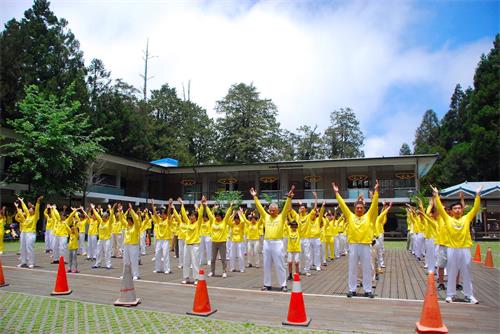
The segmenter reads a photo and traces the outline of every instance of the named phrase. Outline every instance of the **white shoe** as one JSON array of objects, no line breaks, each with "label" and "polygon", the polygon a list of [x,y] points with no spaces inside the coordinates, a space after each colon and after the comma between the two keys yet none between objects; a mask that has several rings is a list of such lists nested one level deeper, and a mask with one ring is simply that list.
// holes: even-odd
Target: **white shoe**
[{"label": "white shoe", "polygon": [[305,275],[309,277],[310,275],[311,277],[311,273],[310,272],[306,272],[306,274]]},{"label": "white shoe", "polygon": [[139,277],[138,276],[134,276],[133,279],[135,281],[139,279]]},{"label": "white shoe", "polygon": [[198,284],[198,280],[195,280],[194,285],[196,286]]},{"label": "white shoe", "polygon": [[188,284],[188,281],[187,280],[183,280],[182,279],[181,284]]},{"label": "white shoe", "polygon": [[182,269],[182,265],[178,265],[178,267],[177,265],[178,269]]},{"label": "white shoe", "polygon": [[158,271],[157,270],[153,270],[153,273],[158,273]]},{"label": "white shoe", "polygon": [[33,269],[34,267],[34,265],[29,265],[28,267],[29,269]]},{"label": "white shoe", "polygon": [[163,273],[168,274],[172,273],[171,272],[171,270],[167,270]]},{"label": "white shoe", "polygon": [[211,261],[208,261],[207,264],[207,266],[210,266],[211,265]]},{"label": "white shoe", "polygon": [[222,275],[222,278],[227,278],[227,274],[225,271]]},{"label": "white shoe", "polygon": [[316,268],[316,271],[321,271],[321,269],[318,265]]},{"label": "white shoe", "polygon": [[447,296],[445,300],[446,302],[447,303],[453,303],[453,298],[448,296],[448,298]]},{"label": "white shoe", "polygon": [[153,256],[152,261],[155,261],[156,258],[154,257]]},{"label": "white shoe", "polygon": [[210,277],[214,276],[213,275],[212,271],[211,273],[210,271],[207,276]]},{"label": "white shoe", "polygon": [[240,271],[240,273],[244,273],[245,272],[242,268]]},{"label": "white shoe", "polygon": [[479,302],[474,296],[470,296],[470,297],[465,296],[464,300],[466,303],[473,304],[479,304]]}]

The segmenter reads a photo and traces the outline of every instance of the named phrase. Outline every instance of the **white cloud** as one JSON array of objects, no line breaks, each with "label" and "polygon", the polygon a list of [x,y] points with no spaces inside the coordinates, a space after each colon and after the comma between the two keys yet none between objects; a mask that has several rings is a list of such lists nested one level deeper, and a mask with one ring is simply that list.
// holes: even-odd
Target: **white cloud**
[{"label": "white cloud", "polygon": [[[263,97],[273,99],[280,111],[279,119],[283,126],[291,130],[303,124],[318,124],[322,130],[328,125],[330,112],[341,107],[349,106],[355,111],[367,138],[364,149],[367,156],[396,155],[403,141],[410,143],[424,111],[411,101],[405,106],[388,105],[387,99],[394,87],[407,85],[428,86],[428,93],[422,97],[430,99],[428,108],[432,108],[434,103],[448,101],[456,83],[469,86],[480,54],[489,51],[491,40],[480,40],[454,48],[443,47],[437,50],[428,50],[422,47],[409,46],[405,34],[420,21],[424,24],[427,13],[418,10],[414,4],[406,1],[370,2],[353,1],[318,5],[314,2],[289,2],[267,1],[263,2],[225,1],[188,2],[180,1],[67,1],[52,1],[52,7],[56,14],[67,19],[70,27],[81,43],[87,62],[94,58],[102,59],[114,78],[122,78],[139,88],[143,86],[139,74],[143,73],[142,51],[149,36],[151,54],[157,56],[150,61],[149,73],[155,77],[149,81],[149,89],[157,89],[165,82],[182,92],[182,84],[191,80],[191,99],[205,108],[213,117],[215,102],[225,95],[231,84],[242,82],[253,82]],[[320,10],[310,10],[313,5],[322,6]],[[394,127],[396,119],[404,122]]]}]

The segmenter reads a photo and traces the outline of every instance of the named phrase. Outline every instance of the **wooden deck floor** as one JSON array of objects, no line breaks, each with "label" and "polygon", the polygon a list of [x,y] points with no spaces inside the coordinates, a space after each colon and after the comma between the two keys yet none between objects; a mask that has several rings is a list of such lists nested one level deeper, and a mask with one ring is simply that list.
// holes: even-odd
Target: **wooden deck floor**
[{"label": "wooden deck floor", "polygon": [[[388,249],[385,254],[386,270],[375,283],[374,293],[380,298],[423,300],[426,290],[427,275],[423,267],[424,263],[418,261],[405,250]],[[321,267],[321,271],[311,271],[312,275],[309,277],[301,276],[301,283],[303,292],[308,294],[329,295],[342,295],[347,293],[347,257],[343,257],[333,262],[328,262],[327,267]],[[500,308],[500,271],[496,269],[489,269],[479,264],[473,263],[472,268],[474,294],[481,303],[498,308]],[[216,277],[207,278],[208,285],[215,287],[224,287],[249,290],[259,290],[263,284],[263,268],[246,268],[244,273],[236,272],[228,273],[228,278],[224,279],[220,278],[221,266],[220,260],[216,266]],[[178,283],[182,280],[182,269],[177,268],[178,261],[171,252],[171,267],[174,272],[170,275],[154,273],[151,250],[149,254],[142,257],[142,264],[140,268],[141,278],[145,280]],[[91,269],[91,263],[79,255],[78,260],[81,273],[102,276],[120,277],[122,268],[122,259],[112,259],[113,269]],[[36,253],[36,269],[56,271],[58,265],[50,264],[48,255],[41,253]],[[12,252],[2,255],[3,266],[14,266],[18,264],[18,256]],[[443,301],[446,293],[440,290],[439,296]],[[458,292],[457,299],[463,298],[462,293]],[[273,270],[273,284],[277,286]],[[360,287],[359,292],[363,292]]]}]

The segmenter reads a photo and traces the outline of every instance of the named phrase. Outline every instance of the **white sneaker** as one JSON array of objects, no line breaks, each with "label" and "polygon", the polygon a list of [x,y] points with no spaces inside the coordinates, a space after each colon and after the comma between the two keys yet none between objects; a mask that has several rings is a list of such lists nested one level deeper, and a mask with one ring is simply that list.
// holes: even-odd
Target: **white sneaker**
[{"label": "white sneaker", "polygon": [[178,269],[182,269],[182,265],[178,265],[178,267],[177,265]]},{"label": "white sneaker", "polygon": [[306,272],[306,274],[305,275],[309,277],[310,275],[311,277],[311,273],[310,272]]},{"label": "white sneaker", "polygon": [[183,280],[182,279],[181,284],[186,284],[189,282],[187,280]]},{"label": "white sneaker", "polygon": [[171,272],[172,271],[169,270],[165,271],[165,274],[170,274]]},{"label": "white sneaker", "polygon": [[241,268],[240,273],[244,273],[246,271],[242,269]]},{"label": "white sneaker", "polygon": [[225,271],[222,275],[222,278],[227,278],[227,274]]},{"label": "white sneaker", "polygon": [[194,285],[196,286],[198,284],[198,280],[195,280]]},{"label": "white sneaker", "polygon": [[318,265],[316,268],[316,271],[321,271],[321,269]]},{"label": "white sneaker", "polygon": [[207,264],[207,266],[211,266],[211,261],[208,261]]},{"label": "white sneaker", "polygon": [[479,304],[479,301],[473,296],[467,297],[469,296],[465,296],[464,300],[466,303],[473,304]]},{"label": "white sneaker", "polygon": [[447,296],[445,300],[446,302],[447,303],[453,303],[453,298],[448,296],[448,298]]},{"label": "white sneaker", "polygon": [[156,258],[154,257],[153,256],[152,261],[155,261]]},{"label": "white sneaker", "polygon": [[135,281],[139,279],[139,277],[138,276],[134,276],[133,279]]},{"label": "white sneaker", "polygon": [[210,271],[207,276],[210,277],[214,276],[213,275],[212,271],[211,273]]},{"label": "white sneaker", "polygon": [[29,269],[33,269],[34,267],[34,265],[29,265],[28,267]]},{"label": "white sneaker", "polygon": [[153,273],[158,273],[158,271],[157,270],[153,270]]}]

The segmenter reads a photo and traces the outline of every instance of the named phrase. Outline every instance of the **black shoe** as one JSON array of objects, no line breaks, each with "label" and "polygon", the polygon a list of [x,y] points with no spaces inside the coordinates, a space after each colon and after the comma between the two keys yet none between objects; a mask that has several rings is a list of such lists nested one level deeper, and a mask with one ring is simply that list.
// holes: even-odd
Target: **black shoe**
[{"label": "black shoe", "polygon": [[374,294],[371,292],[365,292],[364,295],[365,296],[363,297],[374,298]]},{"label": "black shoe", "polygon": [[270,291],[271,289],[271,287],[269,286],[263,286],[261,289],[261,291]]},{"label": "black shoe", "polygon": [[293,280],[292,274],[290,273],[287,279],[288,280]]},{"label": "black shoe", "polygon": [[288,290],[287,286],[283,286],[281,289],[282,292],[288,292]]},{"label": "black shoe", "polygon": [[349,291],[347,294],[347,297],[350,298],[354,296],[357,296],[357,292],[353,291]]},{"label": "black shoe", "polygon": [[458,291],[462,291],[463,290],[463,286],[461,284],[457,284],[456,286],[456,290]]},{"label": "black shoe", "polygon": [[251,262],[250,264],[249,262],[248,267],[251,268],[252,266]]},{"label": "black shoe", "polygon": [[442,283],[440,283],[437,288],[440,292],[441,291],[446,290],[446,286]]}]

